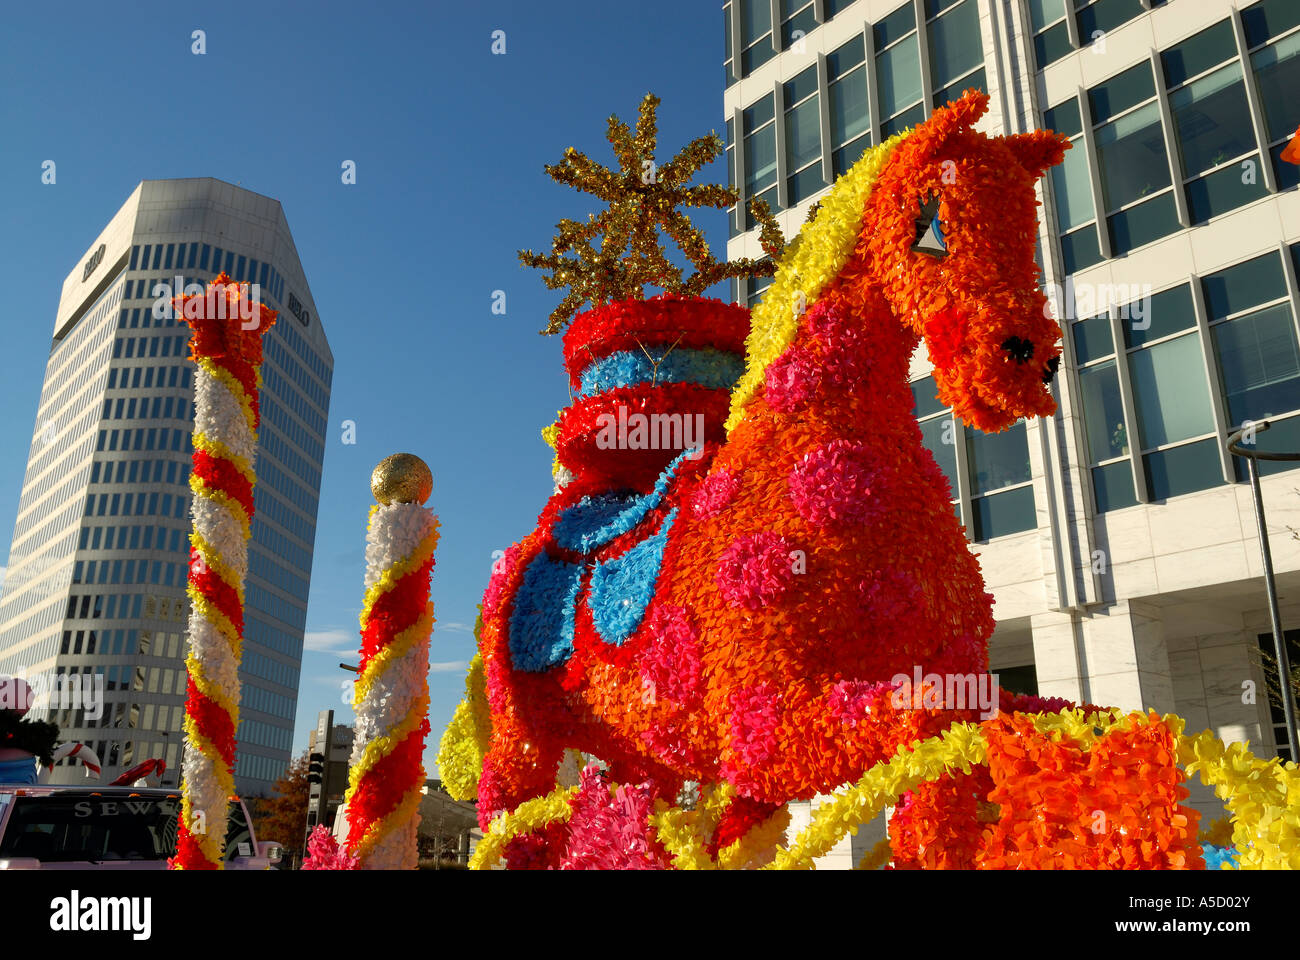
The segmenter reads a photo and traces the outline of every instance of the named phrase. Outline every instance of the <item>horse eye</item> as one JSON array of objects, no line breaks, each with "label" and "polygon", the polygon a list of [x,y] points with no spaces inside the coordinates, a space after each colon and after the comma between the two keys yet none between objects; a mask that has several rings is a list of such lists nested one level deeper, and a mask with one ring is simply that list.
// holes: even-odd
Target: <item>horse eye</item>
[{"label": "horse eye", "polygon": [[948,252],[942,224],[939,215],[940,198],[936,196],[926,201],[921,208],[920,214],[915,222],[915,241],[911,248],[913,252],[923,253],[938,258],[944,257]]}]

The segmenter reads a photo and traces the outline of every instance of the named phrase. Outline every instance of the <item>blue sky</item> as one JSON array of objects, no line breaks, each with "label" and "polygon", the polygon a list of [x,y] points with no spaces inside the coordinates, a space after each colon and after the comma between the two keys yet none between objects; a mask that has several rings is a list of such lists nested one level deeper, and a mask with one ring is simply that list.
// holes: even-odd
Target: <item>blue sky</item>
[{"label": "blue sky", "polygon": [[[0,236],[6,342],[0,405],[0,556],[7,556],[61,282],[140,179],[213,176],[280,200],[292,231],[336,362],[294,744],[302,750],[318,710],[333,706],[340,721],[352,716],[341,699],[339,660],[355,660],[369,472],[384,455],[409,450],[428,461],[436,480],[431,504],[443,524],[433,588],[437,624],[432,641],[430,773],[438,739],[460,697],[475,613],[496,551],[527,534],[550,491],[550,453],[538,433],[568,401],[558,340],[536,334],[559,297],[516,261],[518,248],[547,249],[556,221],[595,210],[588,197],[549,181],[542,169],[571,144],[612,165],[603,131],[611,112],[632,121],[646,91],[660,95],[660,162],[693,137],[722,129],[721,5],[707,0],[437,3],[164,3],[13,5],[0,38],[0,203],[6,225]],[[719,259],[725,254],[725,215],[709,210],[694,215]],[[506,292],[507,315],[491,314],[493,290]],[[190,53],[194,29],[206,31],[206,55]],[[492,31],[505,30],[506,55],[491,54]],[[57,184],[40,183],[44,160],[57,163]],[[357,185],[341,184],[343,161],[356,162]],[[356,445],[343,445],[342,421],[356,421]],[[701,179],[726,180],[720,160]]]}]

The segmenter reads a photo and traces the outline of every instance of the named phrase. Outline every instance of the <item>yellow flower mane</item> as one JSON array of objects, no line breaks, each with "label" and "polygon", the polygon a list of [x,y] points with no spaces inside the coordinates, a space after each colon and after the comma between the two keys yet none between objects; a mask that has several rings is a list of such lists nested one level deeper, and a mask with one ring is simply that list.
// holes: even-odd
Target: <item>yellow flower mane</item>
[{"label": "yellow flower mane", "polygon": [[751,315],[751,329],[746,344],[746,370],[732,393],[726,428],[729,434],[743,417],[743,409],[764,379],[766,368],[793,342],[802,312],[814,304],[826,286],[841,273],[862,232],[865,204],[879,176],[898,144],[912,132],[909,128],[867,151],[849,171],[839,178],[821,202],[817,217],[805,225],[778,263],[774,280]]}]

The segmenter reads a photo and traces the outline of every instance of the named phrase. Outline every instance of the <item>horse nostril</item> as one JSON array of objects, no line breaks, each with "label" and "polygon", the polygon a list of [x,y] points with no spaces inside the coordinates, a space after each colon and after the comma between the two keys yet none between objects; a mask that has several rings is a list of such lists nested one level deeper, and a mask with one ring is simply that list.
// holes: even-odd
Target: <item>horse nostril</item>
[{"label": "horse nostril", "polygon": [[1012,336],[1002,343],[1001,347],[1013,356],[1019,365],[1025,363],[1033,356],[1034,346],[1032,342],[1024,340],[1017,336]]},{"label": "horse nostril", "polygon": [[1060,357],[1056,356],[1049,360],[1044,369],[1044,373],[1042,379],[1044,384],[1047,385],[1051,383],[1059,368],[1060,362]]}]

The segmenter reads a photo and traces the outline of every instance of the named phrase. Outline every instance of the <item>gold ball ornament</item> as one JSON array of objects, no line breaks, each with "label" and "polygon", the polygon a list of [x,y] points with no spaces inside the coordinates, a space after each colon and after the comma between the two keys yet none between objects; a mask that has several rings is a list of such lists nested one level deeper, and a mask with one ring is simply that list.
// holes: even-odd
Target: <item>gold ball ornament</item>
[{"label": "gold ball ornament", "polygon": [[397,453],[386,458],[373,469],[370,483],[372,492],[378,503],[386,505],[394,503],[425,503],[432,493],[433,480],[431,471],[421,458],[409,453]]}]

